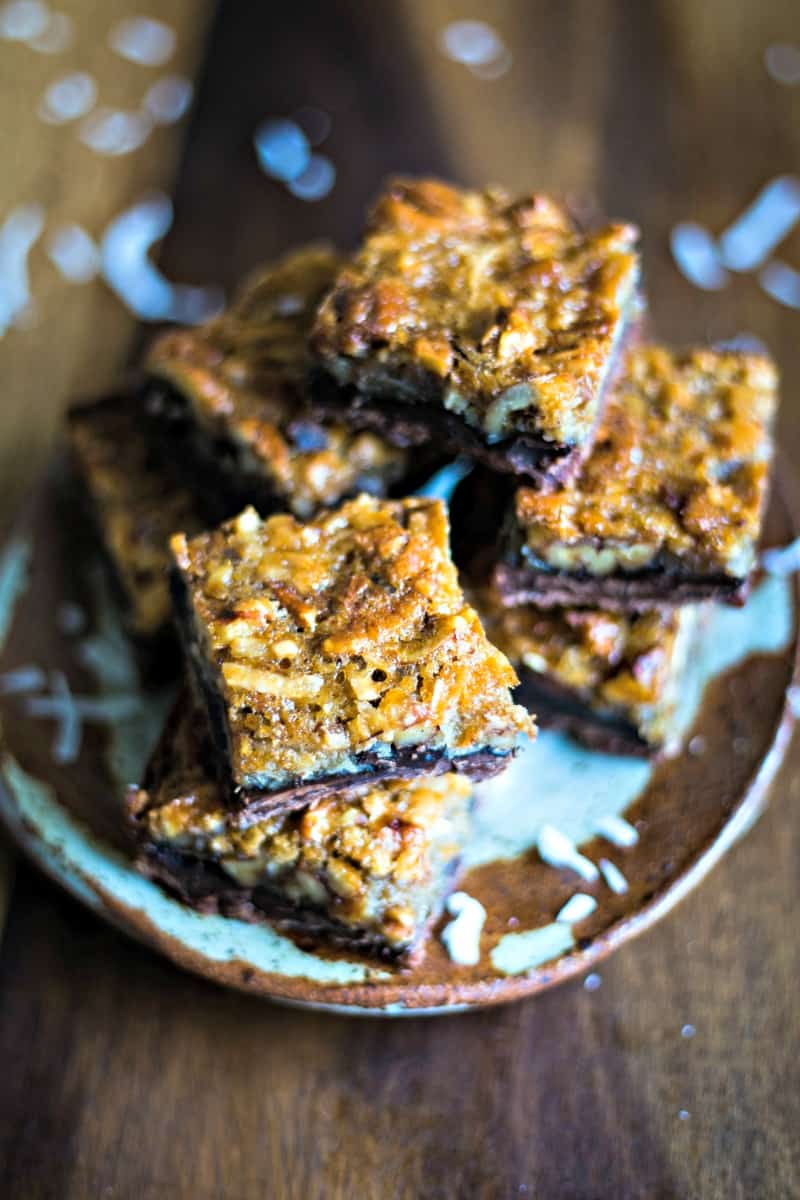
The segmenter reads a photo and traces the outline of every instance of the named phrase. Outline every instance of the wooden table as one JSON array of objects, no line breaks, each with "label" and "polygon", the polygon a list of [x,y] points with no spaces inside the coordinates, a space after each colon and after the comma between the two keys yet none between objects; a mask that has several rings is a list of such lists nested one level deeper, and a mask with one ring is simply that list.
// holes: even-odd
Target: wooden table
[{"label": "wooden table", "polygon": [[[366,1021],[282,1010],[192,979],[112,931],[20,864],[0,956],[0,1193],[5,1197],[267,1198],[574,1197],[787,1197],[800,1195],[800,1035],[798,899],[800,752],[795,752],[775,788],[772,806],[755,831],[671,917],[604,965],[596,991],[576,983],[516,1007],[453,1018]],[[786,376],[781,448],[797,462],[800,315],[766,298],[753,276],[736,276],[721,294],[699,292],[679,276],[668,253],[668,232],[677,221],[694,220],[719,233],[768,178],[798,169],[800,89],[780,85],[764,70],[763,51],[770,43],[800,41],[800,20],[793,0],[623,2],[506,0],[466,7],[442,0],[384,3],[241,4],[228,0],[217,12],[177,183],[176,224],[161,259],[171,278],[228,285],[256,261],[310,235],[353,239],[363,207],[385,173],[434,171],[459,180],[556,189],[641,223],[654,326],[679,343],[755,332],[777,355]],[[68,390],[103,383],[124,359],[134,324],[101,285],[67,286],[40,257],[33,265],[40,324],[0,340],[4,386],[0,446],[8,506],[42,455]],[[34,199],[96,232],[124,202],[170,177],[175,136],[167,132],[111,169],[29,116],[41,87],[60,68],[22,48],[1,43],[3,156],[0,221],[17,202]],[[258,120],[314,103],[332,115],[332,130],[323,148],[338,168],[336,188],[319,204],[299,201],[259,172],[250,141]],[[441,55],[436,36],[447,22],[482,9],[513,50],[513,67],[496,81],[483,81]],[[75,0],[83,56],[123,101],[141,87],[141,76],[110,61],[103,40],[111,18],[136,6]],[[174,0],[150,7],[178,27],[180,68],[190,71],[200,44],[205,5]],[[800,266],[797,234],[779,253]]]}]

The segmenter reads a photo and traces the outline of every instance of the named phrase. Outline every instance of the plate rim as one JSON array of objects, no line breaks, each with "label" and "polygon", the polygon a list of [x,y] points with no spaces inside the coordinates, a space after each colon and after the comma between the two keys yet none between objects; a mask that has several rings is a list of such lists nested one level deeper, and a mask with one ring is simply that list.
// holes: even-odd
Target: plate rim
[{"label": "plate rim", "polygon": [[[0,724],[0,821],[13,840],[44,874],[116,928],[158,952],[183,969],[223,985],[293,1007],[354,1016],[425,1016],[453,1014],[511,1002],[539,993],[583,973],[663,918],[706,877],[733,845],[757,822],[769,803],[770,790],[790,744],[796,718],[787,693],[763,755],[717,833],[697,848],[683,868],[635,911],[614,921],[585,947],[577,946],[518,975],[499,974],[482,980],[407,984],[401,979],[355,982],[328,982],[267,971],[238,957],[225,960],[211,958],[160,927],[146,911],[130,907],[73,864],[57,862],[59,851],[24,811],[6,772],[6,757],[14,758]],[[31,516],[37,499],[52,477],[52,464],[32,486],[0,549],[8,547],[27,530],[34,547],[38,539]],[[800,490],[785,461],[778,461],[774,487],[795,534],[800,528]],[[57,785],[47,779],[37,779],[87,842],[118,860],[124,856],[89,830],[77,816],[59,802]],[[791,663],[790,686],[800,683],[800,579],[792,579],[793,615],[793,641],[785,652]],[[167,902],[184,911],[179,901],[165,896]],[[127,861],[123,866],[141,879]]]}]

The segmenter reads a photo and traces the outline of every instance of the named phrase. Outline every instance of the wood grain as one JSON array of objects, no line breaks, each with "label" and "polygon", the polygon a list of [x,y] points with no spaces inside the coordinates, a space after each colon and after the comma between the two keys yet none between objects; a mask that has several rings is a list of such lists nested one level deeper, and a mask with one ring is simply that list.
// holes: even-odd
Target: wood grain
[{"label": "wood grain", "polygon": [[[22,873],[0,957],[0,1160],[6,1197],[39,1197],[358,1198],[495,1197],[788,1197],[800,1195],[800,1125],[798,897],[800,753],[796,750],[775,789],[772,808],[753,833],[667,921],[605,964],[597,992],[575,984],[513,1008],[465,1017],[375,1023],[296,1013],[207,987],[118,936],[26,870]],[[668,231],[677,220],[696,219],[718,233],[767,178],[798,168],[800,94],[769,79],[761,58],[768,43],[800,40],[795,2],[572,0],[556,5],[529,0],[481,5],[514,50],[513,70],[492,84],[475,79],[436,50],[435,36],[445,21],[476,14],[441,0],[370,6],[334,0],[298,6],[224,4],[220,7],[176,194],[177,224],[163,255],[171,276],[228,283],[260,258],[313,234],[353,239],[363,205],[389,170],[434,171],[457,179],[566,190],[643,224],[653,322],[661,335],[682,342],[753,331],[775,351],[786,377],[781,446],[796,463],[800,452],[798,314],[778,307],[745,275],[715,296],[694,290],[676,271],[668,253]],[[36,424],[0,416],[3,454],[19,478],[51,425],[49,385],[65,380],[64,360],[109,369],[124,349],[101,325],[104,296],[80,320],[70,313],[71,290],[31,334],[16,334],[3,368],[7,393],[36,407]],[[338,179],[330,198],[305,205],[259,173],[249,142],[258,119],[317,103],[334,117],[325,151],[337,162]],[[45,169],[49,146],[33,132],[25,149],[55,188],[80,188],[80,170]],[[800,242],[795,236],[779,253],[800,266]]]}]

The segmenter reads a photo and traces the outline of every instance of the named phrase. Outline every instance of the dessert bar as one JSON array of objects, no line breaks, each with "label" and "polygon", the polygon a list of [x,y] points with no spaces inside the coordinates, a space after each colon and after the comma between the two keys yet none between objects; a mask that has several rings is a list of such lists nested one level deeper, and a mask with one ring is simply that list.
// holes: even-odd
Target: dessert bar
[{"label": "dessert bar", "polygon": [[252,507],[215,530],[190,540],[181,534],[172,538],[174,594],[178,619],[194,677],[207,704],[222,775],[230,785],[235,805],[255,805],[260,810],[301,803],[361,782],[457,770],[478,778],[500,771],[524,735],[534,732],[526,710],[513,704],[508,690],[518,682],[508,662],[486,639],[476,612],[465,602],[449,552],[447,511],[441,501],[418,498],[390,501],[361,496],[304,524],[285,513],[262,520]]},{"label": "dessert bar", "polygon": [[202,479],[206,489],[224,494],[229,515],[252,502],[262,513],[286,508],[302,518],[358,492],[383,494],[404,477],[407,455],[370,432],[354,432],[313,416],[306,403],[307,335],[316,304],[332,280],[339,261],[331,249],[314,246],[295,252],[254,278],[228,311],[197,329],[180,329],[163,334],[151,347],[146,364],[150,379],[147,391],[147,411],[157,439],[169,442],[172,455],[193,482]]},{"label": "dessert bar", "polygon": [[496,470],[525,474],[542,486],[567,477],[590,445],[606,388],[629,321],[638,314],[636,228],[618,223],[593,232],[582,232],[563,208],[545,196],[533,194],[513,200],[501,190],[465,191],[432,180],[391,182],[374,207],[361,248],[340,269],[313,325],[312,346],[320,366],[313,397],[321,409],[340,413],[350,426],[369,428],[400,445],[429,445],[481,459]]},{"label": "dessert bar", "polygon": [[530,605],[505,609],[491,593],[482,593],[480,608],[489,635],[516,667],[521,681],[518,697],[536,713],[540,726],[562,728],[587,745],[610,752],[643,755],[675,750],[679,737],[679,698],[694,638],[701,623],[702,606],[691,605],[666,611],[656,610],[634,614],[611,613],[597,610],[557,608],[542,610]]},{"label": "dessert bar", "polygon": [[83,499],[109,564],[131,633],[146,640],[162,634],[172,623],[168,576],[170,535],[179,529],[198,534],[205,526],[193,497],[171,475],[141,433],[138,398],[132,393],[120,393],[71,408],[67,417],[67,432],[72,464],[83,494]]},{"label": "dessert bar", "polygon": [[711,597],[736,603],[743,600],[756,559],[773,452],[771,429],[777,405],[777,374],[771,362],[763,357],[702,349],[676,355],[658,346],[632,350],[626,360],[624,376],[610,400],[593,450],[573,482],[546,496],[524,486],[516,490],[507,522],[504,558],[495,570],[495,584],[506,604],[573,605],[630,610],[692,602]]},{"label": "dessert bar", "polygon": [[385,956],[412,955],[421,945],[455,879],[461,850],[469,828],[472,786],[463,775],[448,774],[429,779],[366,783],[343,794],[333,794],[309,807],[245,823],[228,808],[210,764],[213,754],[202,715],[183,700],[168,725],[151,763],[142,789],[131,789],[127,803],[138,846],[137,867],[185,903],[201,911],[254,921],[267,919],[293,933]]}]

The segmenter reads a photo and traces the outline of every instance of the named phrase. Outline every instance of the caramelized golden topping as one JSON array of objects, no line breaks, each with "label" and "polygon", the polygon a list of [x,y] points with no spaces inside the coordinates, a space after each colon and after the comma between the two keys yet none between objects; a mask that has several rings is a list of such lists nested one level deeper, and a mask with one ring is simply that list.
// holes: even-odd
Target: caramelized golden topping
[{"label": "caramelized golden topping", "polygon": [[232,440],[247,469],[262,473],[275,493],[299,516],[310,516],[319,506],[331,506],[369,481],[382,490],[402,476],[407,456],[370,433],[355,434],[338,425],[322,425],[310,419],[304,408],[308,366],[307,337],[316,306],[331,282],[340,261],[331,248],[312,246],[292,254],[255,277],[227,312],[196,330],[181,329],[164,334],[151,346],[146,365],[152,374],[168,381],[189,400],[195,421],[209,438]]},{"label": "caramelized golden topping", "polygon": [[171,617],[167,569],[169,564],[168,538],[179,528],[195,533],[204,528],[191,495],[172,481],[153,458],[138,427],[132,403],[122,398],[73,409],[68,417],[68,433],[72,455],[90,500],[104,546],[127,599],[131,627],[138,635],[149,636],[159,631]]},{"label": "caramelized golden topping", "polygon": [[606,414],[593,449],[574,483],[546,496],[524,486],[516,493],[516,519],[522,535],[524,553],[557,569],[582,569],[601,576],[618,569],[640,570],[672,558],[694,572],[745,577],[753,565],[767,488],[772,449],[770,431],[777,404],[777,373],[766,358],[703,349],[676,355],[659,346],[633,350],[627,357],[625,377],[608,401]]},{"label": "caramelized golden topping", "polygon": [[397,180],[389,185],[374,207],[361,249],[341,270],[317,317],[312,343],[323,363],[338,380],[417,402],[441,403],[493,439],[524,432],[564,446],[578,444],[589,434],[596,416],[600,392],[637,283],[636,228],[613,224],[593,234],[580,233],[564,209],[543,195],[529,195],[513,201],[498,188],[482,192],[465,191],[431,180]]},{"label": "caramelized golden topping", "polygon": [[506,659],[486,639],[476,613],[464,600],[449,553],[447,516],[442,502],[422,499],[383,502],[363,495],[304,525],[285,514],[262,521],[252,508],[216,530],[191,541],[176,535],[171,546],[193,606],[194,636],[226,705],[233,780],[240,785],[262,787],[358,769],[358,757],[412,747],[447,750],[455,757],[482,749],[505,753],[513,748],[521,732],[534,732],[526,712],[512,704],[508,690],[517,680]]}]

